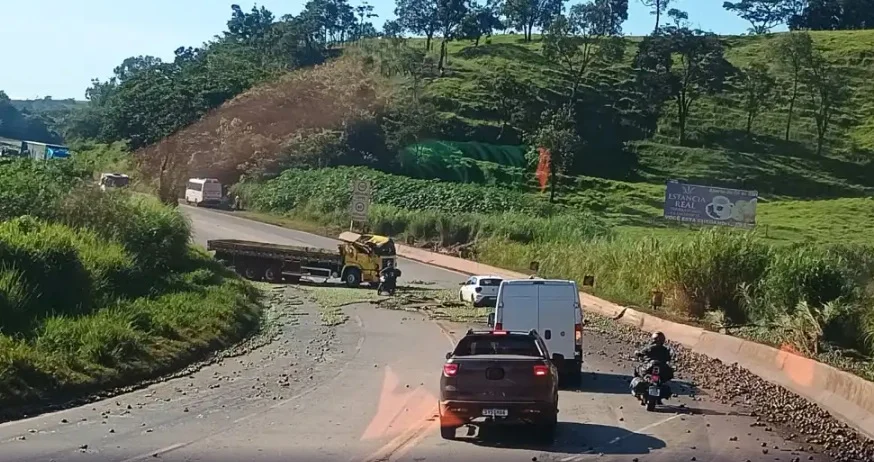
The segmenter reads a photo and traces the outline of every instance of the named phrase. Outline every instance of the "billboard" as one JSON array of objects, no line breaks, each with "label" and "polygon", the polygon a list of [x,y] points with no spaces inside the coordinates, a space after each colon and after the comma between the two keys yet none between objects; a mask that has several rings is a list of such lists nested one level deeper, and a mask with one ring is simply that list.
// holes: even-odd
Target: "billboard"
[{"label": "billboard", "polygon": [[665,219],[688,223],[742,227],[754,227],[758,192],[752,191],[714,187],[682,183],[675,180],[667,181],[664,206],[664,215]]}]

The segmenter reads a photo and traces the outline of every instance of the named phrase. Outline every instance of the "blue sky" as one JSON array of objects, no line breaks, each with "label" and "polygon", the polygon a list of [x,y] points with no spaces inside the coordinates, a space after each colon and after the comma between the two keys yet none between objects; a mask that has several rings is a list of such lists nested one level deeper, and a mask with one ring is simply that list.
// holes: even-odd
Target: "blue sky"
[{"label": "blue sky", "polygon": [[[129,56],[151,55],[169,59],[177,47],[199,45],[224,29],[233,0],[150,0],[141,2],[109,0],[12,0],[4,5],[2,27],[5,43],[0,49],[0,86],[12,99],[30,99],[47,96],[57,99],[68,98],[84,99],[84,93],[93,77],[105,78],[111,75],[114,67]],[[721,8],[723,0],[674,0],[675,7],[687,11],[693,26],[723,34],[743,33],[748,27],[748,23]],[[629,20],[623,26],[626,34],[639,35],[650,33],[655,21],[639,0],[630,0]],[[298,14],[306,0],[265,0],[262,4],[278,17],[284,14]],[[394,0],[370,0],[380,18],[375,21],[379,28],[385,19],[393,17]],[[244,10],[249,10],[254,3],[239,1]]]}]

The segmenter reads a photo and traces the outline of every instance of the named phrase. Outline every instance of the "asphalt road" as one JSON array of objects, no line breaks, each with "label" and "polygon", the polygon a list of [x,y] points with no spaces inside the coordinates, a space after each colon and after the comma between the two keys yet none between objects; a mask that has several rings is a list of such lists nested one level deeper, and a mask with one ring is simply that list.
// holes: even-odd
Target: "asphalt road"
[{"label": "asphalt road", "polygon": [[[555,445],[537,448],[526,442],[525,429],[482,428],[473,438],[462,434],[458,441],[444,441],[437,432],[436,407],[438,380],[443,357],[465,326],[431,322],[419,313],[384,310],[365,304],[344,307],[350,319],[338,327],[325,327],[319,322],[318,308],[294,286],[274,287],[275,300],[268,314],[275,322],[275,340],[262,348],[248,350],[189,375],[87,406],[0,425],[0,461],[259,461],[491,461],[714,461],[740,461],[809,460],[807,454],[789,452],[797,446],[772,433],[749,425],[755,420],[739,410],[709,401],[703,391],[693,398],[685,387],[672,405],[653,413],[646,412],[627,392],[628,355],[634,346],[618,343],[599,331],[585,331],[585,374],[583,390],[560,392],[560,428]],[[182,207],[192,218],[196,242],[214,238],[235,238],[324,247],[334,246],[332,240],[207,210]],[[401,260],[404,279],[433,281],[442,287],[455,288],[463,275]]]}]

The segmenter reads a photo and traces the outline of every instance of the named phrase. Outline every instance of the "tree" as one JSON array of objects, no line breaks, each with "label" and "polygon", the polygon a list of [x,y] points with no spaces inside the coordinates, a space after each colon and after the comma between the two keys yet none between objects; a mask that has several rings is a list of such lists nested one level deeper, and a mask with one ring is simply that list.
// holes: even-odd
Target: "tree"
[{"label": "tree", "polygon": [[799,92],[802,75],[811,59],[813,48],[813,43],[809,34],[805,32],[793,32],[779,36],[775,39],[769,53],[774,61],[790,76],[789,104],[785,132],[785,141],[789,140],[790,133],[795,105]]},{"label": "tree", "polygon": [[399,22],[404,29],[416,34],[424,35],[426,38],[426,43],[425,47],[426,51],[430,51],[433,37],[439,26],[437,14],[438,9],[437,0],[397,0],[395,12]]},{"label": "tree", "polygon": [[403,28],[398,20],[387,20],[383,25],[383,30],[382,35],[387,38],[391,38],[396,39],[402,38]]},{"label": "tree", "polygon": [[512,26],[516,30],[524,33],[524,38],[526,42],[531,42],[532,32],[534,27],[539,27],[543,29],[547,29],[555,18],[561,14],[563,6],[564,0],[506,0],[503,9],[503,13],[506,18],[508,25]]},{"label": "tree", "polygon": [[476,82],[478,88],[488,95],[487,101],[489,101],[490,108],[498,114],[501,122],[501,128],[495,142],[501,141],[507,129],[512,128],[524,131],[527,127],[529,109],[533,91],[533,86],[529,83],[518,79],[509,67],[506,66],[481,75]]},{"label": "tree", "polygon": [[812,30],[841,30],[870,29],[874,24],[874,8],[869,0],[807,0],[802,10],[797,4],[802,0],[793,0],[795,7],[795,12],[789,23],[791,30],[805,29]]},{"label": "tree", "polygon": [[609,63],[621,58],[625,45],[609,38],[618,38],[621,28],[623,13],[610,8],[610,2],[596,0],[572,6],[567,16],[561,15],[551,24],[543,39],[543,50],[544,56],[560,65],[571,84],[568,99],[573,105],[576,99],[579,86],[594,64]]},{"label": "tree", "polygon": [[786,22],[790,14],[786,0],[741,0],[737,2],[731,2],[727,1],[723,3],[723,8],[727,10],[735,13],[743,19],[751,23],[752,26],[751,31],[756,34],[764,34],[768,33],[775,27]]},{"label": "tree", "polygon": [[495,30],[503,30],[504,26],[498,16],[496,9],[491,5],[482,6],[474,1],[470,3],[468,12],[463,19],[459,27],[459,38],[474,40],[474,46],[478,46],[482,36],[490,37]]},{"label": "tree", "polygon": [[770,73],[767,66],[760,62],[753,62],[740,72],[740,89],[743,95],[743,105],[747,115],[746,132],[749,137],[754,120],[770,102],[774,94],[774,90],[776,85],[776,80]]},{"label": "tree", "polygon": [[810,56],[808,65],[802,75],[802,81],[805,87],[817,129],[817,155],[821,154],[825,137],[830,127],[834,114],[842,109],[849,99],[848,84],[846,77],[842,73],[823,57],[819,51],[815,51]]},{"label": "tree", "polygon": [[250,13],[244,13],[239,5],[231,4],[232,12],[232,17],[227,23],[227,32],[225,32],[226,37],[230,39],[246,43],[253,43],[263,38],[266,34],[274,20],[273,14],[263,6],[259,9],[254,5]]},{"label": "tree", "polygon": [[673,21],[672,25],[677,28],[688,27],[688,19],[689,17],[687,12],[674,8],[670,8],[667,12],[668,17],[672,19]]},{"label": "tree", "polygon": [[622,35],[622,24],[628,20],[628,11],[629,5],[628,0],[595,0],[594,4],[599,11],[606,15],[606,19],[604,22],[606,29],[611,31],[616,35]]},{"label": "tree", "polygon": [[549,155],[549,165],[550,202],[554,202],[558,177],[565,174],[573,163],[574,157],[581,146],[581,140],[575,128],[575,115],[572,105],[566,104],[557,109],[546,110],[542,115],[541,124],[531,138],[532,147],[543,148]]},{"label": "tree", "polygon": [[128,57],[118,66],[114,68],[113,72],[117,81],[121,83],[135,76],[140,72],[153,68],[162,64],[162,60],[159,58],[151,56]]},{"label": "tree", "polygon": [[651,9],[651,14],[656,17],[654,31],[654,35],[659,29],[660,25],[660,21],[661,15],[667,11],[668,7],[672,0],[641,0],[641,3]]},{"label": "tree", "polygon": [[[356,7],[355,6],[355,11],[358,16],[359,20],[357,28],[356,39],[359,40],[368,36],[372,37],[376,35],[373,25],[365,20],[367,19],[378,18],[377,14],[373,13],[374,7],[366,1]],[[367,25],[371,26],[368,29]],[[367,31],[370,33],[365,33]]]},{"label": "tree", "polygon": [[639,78],[656,83],[650,87],[660,87],[663,94],[675,100],[680,143],[686,143],[686,128],[691,108],[694,102],[704,95],[717,93],[723,90],[728,79],[734,73],[734,68],[724,57],[724,49],[719,37],[712,33],[682,27],[666,26],[659,34],[646,37],[641,41],[634,62],[635,68],[640,71]]},{"label": "tree", "polygon": [[467,6],[465,0],[437,0],[436,20],[442,36],[438,65],[438,71],[442,76],[447,50],[447,42],[453,39],[458,32],[458,28],[468,12]]}]

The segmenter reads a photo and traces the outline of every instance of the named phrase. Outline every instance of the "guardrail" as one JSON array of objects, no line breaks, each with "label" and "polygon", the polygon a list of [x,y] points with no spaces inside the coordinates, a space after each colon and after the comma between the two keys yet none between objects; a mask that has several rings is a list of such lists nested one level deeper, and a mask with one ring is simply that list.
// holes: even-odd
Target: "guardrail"
[{"label": "guardrail", "polygon": [[[817,404],[822,408],[868,437],[874,440],[874,383],[852,374],[813,360],[771,347],[731,336],[661,319],[581,292],[580,296],[584,311],[589,311],[614,318],[621,322],[635,326],[645,331],[662,331],[671,339],[694,351],[730,364],[735,363],[764,379],[787,389]],[[403,245],[397,245],[397,254],[404,258],[470,275],[483,274],[492,274],[510,278],[527,278],[528,275]]]}]

